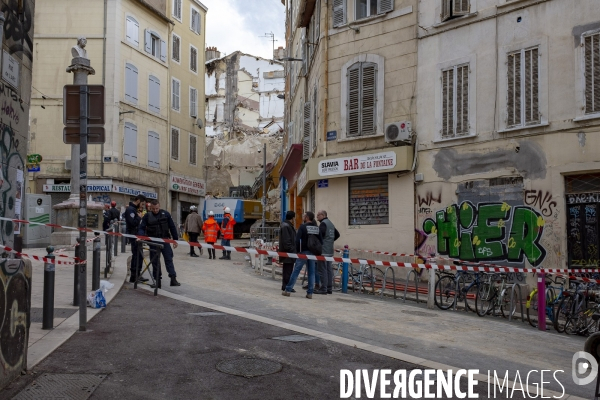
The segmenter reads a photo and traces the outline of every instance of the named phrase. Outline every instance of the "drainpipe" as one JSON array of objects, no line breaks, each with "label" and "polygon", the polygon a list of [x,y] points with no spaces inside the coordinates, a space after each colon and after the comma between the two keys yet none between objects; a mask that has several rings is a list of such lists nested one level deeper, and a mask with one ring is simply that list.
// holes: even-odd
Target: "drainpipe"
[{"label": "drainpipe", "polygon": [[[104,10],[103,33],[103,57],[102,66],[103,64],[102,71],[102,85],[105,86],[106,68],[106,44],[107,22],[107,1],[109,0],[104,0]],[[104,177],[104,143],[101,143],[100,165],[100,177]]]},{"label": "drainpipe", "polygon": [[[170,57],[172,50],[171,48],[172,44],[172,40],[170,40],[174,26],[171,24],[167,23],[168,28],[169,26],[168,32],[167,43],[169,43],[168,48],[168,53],[166,58],[168,65],[167,64],[168,78],[167,83],[169,90],[167,90],[167,111],[168,109],[167,118],[167,147],[168,151],[167,156],[167,175],[166,179],[167,181],[165,186],[167,189],[166,198],[167,196],[167,210],[173,211],[172,206],[172,200],[170,192],[169,181],[170,177],[171,145],[171,141],[170,137],[171,133],[171,108],[170,104],[171,98],[170,92],[171,84],[171,80]],[[176,219],[180,224],[180,217],[178,213],[176,213]],[[180,88],[180,98],[181,96],[181,86]]]},{"label": "drainpipe", "polygon": [[[329,36],[328,32],[329,28],[329,4],[326,0],[325,15],[325,26],[324,47],[325,45],[324,54],[324,81],[325,79],[324,86],[325,90],[323,110],[324,110],[324,136],[325,140],[323,157],[327,157],[327,141],[328,119],[328,64],[329,42]],[[321,11],[323,9],[321,6]]]}]

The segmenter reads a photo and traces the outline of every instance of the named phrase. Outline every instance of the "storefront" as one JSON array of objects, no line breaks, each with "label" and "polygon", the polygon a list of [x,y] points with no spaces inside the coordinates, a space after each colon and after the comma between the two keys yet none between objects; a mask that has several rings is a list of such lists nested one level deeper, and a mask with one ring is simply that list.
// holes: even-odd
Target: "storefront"
[{"label": "storefront", "polygon": [[190,211],[190,207],[193,206],[202,207],[202,203],[205,196],[206,188],[205,181],[200,179],[171,173],[169,177],[169,187],[171,198],[171,213],[177,225],[183,224]]},{"label": "storefront", "polygon": [[304,210],[316,212],[321,209],[327,211],[329,218],[336,226],[341,235],[340,245],[347,244],[352,248],[363,249],[384,249],[388,251],[412,252],[414,239],[414,182],[411,170],[413,161],[413,148],[408,146],[394,148],[352,153],[323,158],[310,159],[300,174],[297,181],[298,195],[302,197]]},{"label": "storefront", "polygon": [[[112,179],[88,179],[88,199],[90,195],[93,201],[104,203],[109,203],[113,200],[112,191]],[[51,205],[54,206],[65,201],[70,197],[71,187],[70,183],[61,183],[55,184],[53,179],[49,179],[42,187],[43,192],[51,196]],[[55,211],[52,207],[51,218],[51,222],[55,224]]]}]

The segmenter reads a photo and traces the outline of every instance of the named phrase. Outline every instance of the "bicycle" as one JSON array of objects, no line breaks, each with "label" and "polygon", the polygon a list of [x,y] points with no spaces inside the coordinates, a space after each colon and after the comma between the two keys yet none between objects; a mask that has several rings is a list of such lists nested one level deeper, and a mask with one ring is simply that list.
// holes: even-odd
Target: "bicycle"
[{"label": "bicycle", "polygon": [[[546,275],[546,291],[545,296],[546,300],[545,307],[545,315],[551,322],[555,329],[559,332],[563,331],[564,324],[562,325],[558,322],[557,311],[561,302],[565,297],[564,284],[566,283],[566,279],[559,276],[555,277],[553,282],[551,275]],[[535,328],[538,326],[538,322],[537,318],[538,312],[538,289],[535,287],[527,297],[526,308],[527,319],[530,325]],[[554,291],[559,290],[558,296]],[[560,285],[558,286],[552,286],[552,284]]]},{"label": "bicycle", "polygon": [[480,282],[480,273],[474,273],[459,271],[455,274],[444,272],[438,274],[439,279],[436,283],[434,300],[437,307],[443,310],[449,309],[455,305],[455,302],[465,301],[465,309],[475,312],[476,310],[475,304],[471,304],[468,299],[473,298],[474,300],[479,288]]},{"label": "bicycle", "polygon": [[[503,317],[514,316],[516,309],[516,303],[511,304],[509,290],[512,289],[512,284],[507,284],[508,276],[504,273],[497,274],[493,273],[482,273],[488,276],[487,281],[481,283],[475,298],[475,307],[478,316],[483,317],[488,314],[498,315],[497,308]],[[495,283],[499,283],[498,287]]]}]

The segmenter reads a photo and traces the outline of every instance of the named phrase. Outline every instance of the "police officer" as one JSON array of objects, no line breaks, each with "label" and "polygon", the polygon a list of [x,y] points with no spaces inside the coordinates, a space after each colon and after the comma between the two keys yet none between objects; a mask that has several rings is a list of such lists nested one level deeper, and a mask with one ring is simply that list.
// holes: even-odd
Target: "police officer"
[{"label": "police officer", "polygon": [[[224,208],[224,216],[221,225],[221,230],[222,234],[221,245],[224,246],[231,246],[231,241],[234,237],[234,225],[237,223],[230,213],[231,211],[229,207]],[[223,256],[219,259],[226,260],[231,260],[231,251],[226,251],[224,248],[223,252]]]},{"label": "police officer", "polygon": [[115,201],[111,201],[111,207],[109,211],[109,217],[111,221],[111,222],[115,220],[120,220],[120,214],[119,210],[116,209],[116,203]]},{"label": "police officer", "polygon": [[[143,217],[139,227],[138,234],[151,237],[160,238],[172,238],[174,241],[179,239],[176,226],[170,214],[166,211],[161,209],[158,200],[151,200],[150,212]],[[176,274],[173,262],[173,252],[169,243],[162,243],[163,245],[161,252],[164,258],[168,275],[171,279],[170,286],[180,286],[180,284],[176,279]],[[159,250],[155,247],[150,245],[150,256],[153,267],[153,275],[158,285],[158,288],[161,288],[161,277],[157,274],[160,269],[160,256],[155,253]],[[173,243],[174,248],[178,247],[177,243]]]},{"label": "police officer", "polygon": [[[146,201],[146,197],[140,194],[136,196],[133,202],[130,202],[125,212],[126,230],[126,234],[137,235],[142,216],[138,209],[140,205]],[[131,263],[131,269],[130,282],[135,282],[141,270],[142,264],[142,259],[139,253],[138,243],[135,238],[129,238],[128,240],[131,245],[132,256]],[[149,281],[146,278],[140,277],[139,281],[144,282]]]}]

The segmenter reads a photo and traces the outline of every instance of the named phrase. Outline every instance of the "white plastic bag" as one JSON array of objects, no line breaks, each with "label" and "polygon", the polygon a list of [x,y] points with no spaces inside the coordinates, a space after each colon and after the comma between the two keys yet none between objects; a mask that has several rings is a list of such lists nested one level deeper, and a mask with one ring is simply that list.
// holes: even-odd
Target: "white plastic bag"
[{"label": "white plastic bag", "polygon": [[114,284],[110,283],[111,282],[105,280],[101,280],[100,283],[100,288],[103,292],[107,292],[106,291],[113,288],[114,286]]},{"label": "white plastic bag", "polygon": [[94,303],[95,305],[95,291],[91,291],[93,292],[89,292],[87,298],[87,306],[93,308],[95,308]]},{"label": "white plastic bag", "polygon": [[87,297],[87,303],[89,307],[94,308],[105,308],[106,306],[106,300],[102,289],[98,289],[98,290],[90,292]]}]

